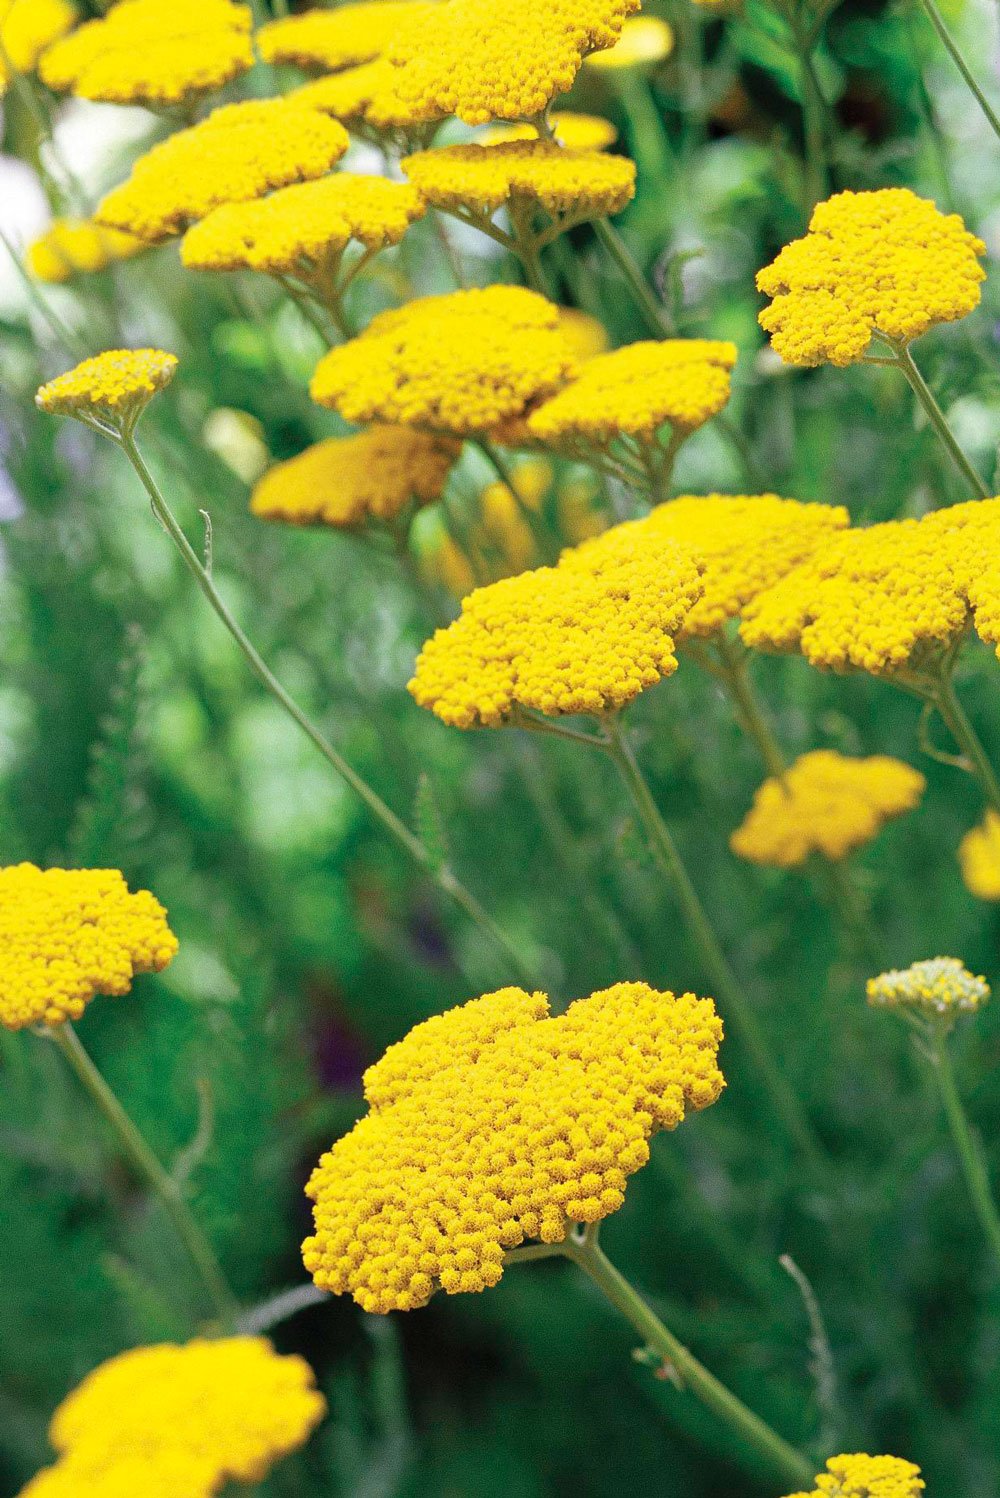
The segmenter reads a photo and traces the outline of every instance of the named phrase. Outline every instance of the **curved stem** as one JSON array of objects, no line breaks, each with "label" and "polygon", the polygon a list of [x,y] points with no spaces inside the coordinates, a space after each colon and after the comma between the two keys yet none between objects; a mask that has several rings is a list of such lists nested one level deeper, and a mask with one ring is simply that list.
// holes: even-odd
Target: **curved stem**
[{"label": "curved stem", "polygon": [[459,907],[505,957],[521,980],[533,986],[537,979],[519,949],[448,867],[438,867],[422,843],[337,750],[279,682],[233,616],[170,509],[130,434],[121,436],[120,444],[149,495],[154,514],[167,532],[212,609],[228,631],[257,679],[306,735],[328,763],[360,799],[387,832],[455,905]]},{"label": "curved stem", "polygon": [[608,218],[598,218],[593,221],[593,230],[599,242],[618,267],[627,283],[651,332],[658,338],[669,338],[675,336],[676,331],[666,310],[658,301],[643,272],[621,234]]},{"label": "curved stem", "polygon": [[935,683],[933,701],[946,726],[968,762],[968,769],[977,778],[987,800],[995,811],[1000,812],[1000,780],[979,737],[955,693],[950,671],[945,671]]},{"label": "curved stem", "polygon": [[79,1081],[114,1132],[127,1158],[155,1196],[168,1216],[200,1279],[214,1311],[224,1324],[231,1324],[240,1309],[223,1275],[211,1246],[194,1218],[178,1184],[163,1167],[93,1062],[72,1025],[64,1023],[48,1031]]},{"label": "curved stem", "polygon": [[973,1205],[984,1232],[996,1257],[1000,1261],[1000,1213],[993,1195],[981,1147],[971,1128],[958,1088],[944,1027],[936,1025],[931,1058],[946,1117]]},{"label": "curved stem", "polygon": [[943,18],[934,0],[921,0],[924,9],[942,44],[948,52],[976,100],[994,133],[1000,138],[1000,120],[983,93],[958,47],[948,30]]},{"label": "curved stem", "polygon": [[896,349],[896,362],[909,383],[943,446],[972,489],[974,495],[980,498],[990,497],[988,488],[959,445],[936,398],[917,367],[907,346],[899,345]]}]

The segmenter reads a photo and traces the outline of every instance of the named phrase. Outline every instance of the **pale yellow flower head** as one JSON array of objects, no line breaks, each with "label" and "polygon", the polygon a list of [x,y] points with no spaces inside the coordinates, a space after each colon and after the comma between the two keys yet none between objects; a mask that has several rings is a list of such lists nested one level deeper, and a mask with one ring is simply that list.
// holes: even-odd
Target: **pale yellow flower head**
[{"label": "pale yellow flower head", "polygon": [[156,107],[182,105],[220,88],[253,66],[254,58],[250,35],[252,15],[249,7],[224,0],[120,0],[103,17],[87,22],[44,54],[39,65],[40,76],[49,87],[95,100],[126,104],[144,104]]},{"label": "pale yellow flower head", "polygon": [[348,150],[349,138],[342,125],[322,113],[282,99],[249,101],[220,107],[195,126],[177,133],[155,146],[135,163],[130,178],[103,198],[94,216],[100,222],[156,243],[174,236],[222,204],[260,198],[273,189],[323,176]]},{"label": "pale yellow flower head", "polygon": [[741,826],[731,835],[730,844],[735,854],[751,862],[782,868],[800,867],[815,853],[837,862],[872,841],[887,822],[917,807],[926,787],[925,777],[908,765],[891,757],[850,758],[831,750],[818,750],[803,755],[790,766],[783,778],[767,779],[755,793],[753,805]]},{"label": "pale yellow flower head", "polygon": [[314,68],[333,72],[368,62],[382,55],[403,22],[432,8],[421,0],[361,0],[327,9],[319,8],[265,24],[257,33],[257,46],[262,60],[273,63],[293,63],[303,68]]},{"label": "pale yellow flower head", "polygon": [[325,1413],[325,1400],[316,1389],[312,1371],[300,1356],[279,1356],[263,1337],[238,1337],[149,1346],[125,1352],[99,1366],[64,1400],[53,1417],[49,1437],[61,1460],[29,1484],[23,1498],[129,1498],[129,1494],[158,1498],[213,1498],[231,1483],[262,1483],[275,1463],[303,1445]]},{"label": "pale yellow flower head", "polygon": [[869,1004],[875,1007],[902,1008],[934,1016],[951,1017],[976,1011],[990,999],[991,991],[984,978],[971,974],[959,960],[951,957],[938,957],[916,962],[906,969],[888,971],[868,981],[866,993]]},{"label": "pale yellow flower head", "polygon": [[54,1025],[81,1017],[87,1004],[98,994],[120,996],[129,992],[134,975],[163,970],[175,955],[179,944],[167,924],[166,911],[147,890],[131,894],[118,870],[42,870],[29,863],[0,868],[0,1025],[15,1030],[38,1024]]},{"label": "pale yellow flower head", "polygon": [[50,283],[66,282],[78,275],[95,273],[106,269],[113,264],[130,258],[148,247],[146,242],[130,234],[104,227],[86,219],[59,218],[54,221],[45,232],[29,246],[25,259],[28,270],[36,279]]},{"label": "pale yellow flower head", "polygon": [[543,567],[479,588],[464,600],[459,618],[423,645],[409,689],[416,701],[449,725],[465,729],[502,726],[528,711],[548,716],[614,713],[676,669],[675,638],[702,589],[699,569],[691,556],[666,537],[621,527],[619,536],[585,567],[574,564],[568,552],[556,567]]},{"label": "pale yellow flower head", "polygon": [[372,522],[391,523],[409,509],[429,504],[440,498],[461,445],[455,440],[402,427],[375,426],[353,436],[328,438],[270,469],[256,485],[251,498],[251,512],[263,518],[295,524],[318,523],[344,529],[356,529]]},{"label": "pale yellow flower head", "polygon": [[825,1471],[817,1476],[815,1489],[807,1493],[792,1494],[789,1498],[920,1498],[926,1486],[920,1476],[921,1468],[907,1461],[891,1456],[869,1456],[865,1454],[848,1454],[829,1458]]},{"label": "pale yellow flower head", "polygon": [[574,360],[559,327],[558,309],[535,293],[519,287],[499,285],[423,298],[375,317],[362,335],[329,352],[318,365],[310,388],[314,401],[337,409],[347,421],[401,423],[459,435],[487,432],[505,420],[522,415],[529,404],[557,389],[574,371]]},{"label": "pale yellow flower head", "polygon": [[652,16],[633,17],[624,23],[619,41],[609,49],[594,52],[586,60],[588,68],[601,71],[615,71],[654,65],[669,57],[674,47],[673,29],[665,20]]},{"label": "pale yellow flower head", "polygon": [[635,164],[626,157],[608,155],[598,151],[576,151],[542,140],[518,140],[495,145],[473,143],[426,150],[403,159],[402,170],[433,206],[452,212],[466,210],[488,217],[503,205],[512,202],[544,210],[551,218],[573,223],[620,212],[633,197],[635,189]]},{"label": "pale yellow flower head", "polygon": [[178,362],[174,355],[155,349],[107,351],[85,360],[74,368],[43,385],[36,394],[36,404],[49,414],[70,416],[121,432],[130,431],[153,396],[171,382]]},{"label": "pale yellow flower head", "polygon": [[867,192],[842,192],[815,207],[807,235],[785,246],[773,263],[757,273],[757,289],[774,299],[758,318],[780,356],[788,363],[809,366],[828,362],[842,367],[863,358],[875,332],[898,344],[908,344],[937,324],[962,318],[978,306],[985,274],[979,262],[986,248],[956,214],[943,215],[932,202],[917,197],[909,189],[896,188]]},{"label": "pale yellow flower head", "polygon": [[[570,150],[583,151],[607,150],[618,140],[618,130],[614,124],[602,116],[567,111],[552,111],[548,121],[558,143]],[[534,140],[539,138],[536,126],[529,123],[506,123],[491,126],[480,136],[481,144],[492,145],[521,140]]]},{"label": "pale yellow flower head", "polygon": [[577,360],[580,364],[607,351],[609,346],[609,334],[603,323],[597,318],[576,308],[561,307],[559,311],[559,324],[564,336],[570,345]]},{"label": "pale yellow flower head", "polygon": [[958,853],[963,880],[970,893],[983,901],[1000,901],[1000,814],[991,809],[987,809],[982,823],[968,832],[961,841]]},{"label": "pale yellow flower head", "polygon": [[638,0],[509,0],[501,6],[493,0],[445,0],[428,8],[424,16],[401,27],[386,54],[399,71],[395,90],[428,122],[455,114],[472,126],[494,120],[529,120],[542,114],[556,96],[569,90],[585,56],[595,48],[608,47],[618,39],[626,15],[638,8]]},{"label": "pale yellow flower head", "polygon": [[304,1263],[318,1285],[337,1294],[350,1293],[365,1310],[379,1313],[421,1307],[438,1288],[449,1294],[479,1292],[502,1278],[505,1252],[530,1238],[558,1244],[574,1223],[599,1221],[622,1207],[628,1177],[648,1161],[650,1137],[716,1101],[725,1083],[716,1061],[723,1028],[711,1000],[656,991],[643,983],[622,983],[572,1004],[564,1015],[550,1017],[546,996],[508,987],[419,1024],[364,1075],[369,1111],[320,1161],[306,1189],[315,1204],[315,1232],[303,1245]]},{"label": "pale yellow flower head", "polygon": [[77,9],[67,0],[0,0],[0,36],[3,46],[0,56],[0,97],[10,84],[7,58],[15,73],[32,73],[42,53],[70,30],[78,18]]}]

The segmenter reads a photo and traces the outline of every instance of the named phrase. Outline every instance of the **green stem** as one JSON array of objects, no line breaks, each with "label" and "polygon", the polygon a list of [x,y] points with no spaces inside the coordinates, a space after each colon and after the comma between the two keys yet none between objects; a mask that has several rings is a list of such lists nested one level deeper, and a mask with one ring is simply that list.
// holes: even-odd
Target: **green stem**
[{"label": "green stem", "polygon": [[954,1144],[958,1153],[965,1181],[976,1212],[985,1234],[996,1257],[1000,1261],[1000,1213],[993,1195],[981,1147],[971,1128],[957,1085],[945,1027],[935,1026],[932,1061],[944,1109]]},{"label": "green stem", "polygon": [[661,306],[643,272],[621,234],[608,218],[598,218],[593,221],[593,230],[598,240],[622,273],[651,332],[658,338],[673,338],[676,333],[667,310]]},{"label": "green stem", "polygon": [[179,1185],[163,1167],[96,1067],[71,1024],[65,1022],[49,1031],[74,1073],[116,1135],[124,1153],[155,1196],[168,1216],[202,1283],[207,1296],[220,1320],[231,1325],[240,1309],[222,1273],[213,1250],[190,1210]]},{"label": "green stem", "polygon": [[982,498],[990,497],[988,488],[959,445],[936,398],[917,367],[907,345],[896,345],[896,362],[910,385],[943,446],[970,486],[975,496]]},{"label": "green stem", "polygon": [[948,30],[944,20],[934,0],[921,0],[924,9],[942,44],[948,52],[976,100],[994,133],[1000,138],[1000,120],[983,93],[958,47]]},{"label": "green stem", "polygon": [[825,885],[831,901],[837,911],[841,924],[852,938],[857,954],[863,958],[871,973],[882,971],[886,965],[885,954],[872,926],[862,900],[846,866],[840,862],[817,856],[815,865],[819,879]]},{"label": "green stem", "polygon": [[803,211],[806,222],[810,220],[814,206],[827,195],[827,182],[824,116],[825,105],[816,72],[812,49],[815,43],[807,38],[800,25],[795,25],[795,36],[801,67],[801,93],[805,162],[803,185]]},{"label": "green stem", "polygon": [[673,1334],[591,1238],[585,1237],[581,1240],[568,1240],[563,1251],[586,1273],[607,1299],[625,1318],[649,1347],[673,1369],[684,1387],[688,1389],[748,1446],[763,1458],[781,1481],[800,1487],[812,1484],[814,1466],[745,1405],[711,1373]]},{"label": "green stem", "polygon": [[422,843],[334,747],[279,682],[233,616],[215,586],[214,581],[191,546],[148,469],[131,435],[122,435],[120,444],[149,495],[153,511],[173,542],[206,599],[235,642],[254,675],[297,725],[388,833],[435,884],[457,906],[506,957],[514,972],[532,987],[537,977],[516,946],[448,867],[438,867]]},{"label": "green stem", "polygon": [[968,762],[968,769],[975,775],[991,807],[1000,814],[1000,781],[983,745],[955,692],[949,671],[945,671],[935,683],[933,700],[946,726]]},{"label": "green stem", "polygon": [[471,439],[496,473],[503,485],[509,490],[520,515],[530,530],[543,562],[550,563],[556,560],[558,553],[558,545],[539,512],[526,503],[518,490],[513,471],[498,451],[495,445],[485,439]]}]

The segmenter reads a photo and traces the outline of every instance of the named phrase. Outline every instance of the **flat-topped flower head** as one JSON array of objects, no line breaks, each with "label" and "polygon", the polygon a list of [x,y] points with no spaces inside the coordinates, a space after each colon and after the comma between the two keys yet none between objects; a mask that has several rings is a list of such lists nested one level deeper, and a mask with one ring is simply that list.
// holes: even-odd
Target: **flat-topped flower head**
[{"label": "flat-topped flower head", "polygon": [[712,638],[729,620],[739,618],[747,604],[814,553],[829,536],[850,524],[849,512],[842,506],[800,502],[770,494],[751,496],[714,494],[706,496],[683,496],[659,505],[650,513],[647,523],[697,553],[704,564],[704,593],[684,622],[680,638]]},{"label": "flat-topped flower head", "polygon": [[259,29],[256,40],[261,59],[271,63],[291,63],[303,68],[332,72],[368,62],[382,55],[403,22],[428,10],[430,6],[421,0],[361,0],[329,9],[316,9],[270,22]]},{"label": "flat-topped flower head", "polygon": [[502,726],[528,711],[549,716],[608,713],[619,710],[677,668],[674,639],[702,589],[699,568],[688,552],[652,532],[621,527],[619,536],[589,566],[576,566],[567,552],[556,567],[542,567],[480,588],[464,599],[459,618],[433,636],[422,648],[409,689],[416,701],[450,725],[464,729]]},{"label": "flat-topped flower head", "polygon": [[988,808],[982,823],[968,832],[961,841],[958,852],[963,881],[971,894],[984,901],[1000,901],[1000,814]]},{"label": "flat-topped flower head", "polygon": [[626,20],[617,44],[608,49],[592,53],[585,61],[589,69],[610,72],[653,66],[669,57],[674,47],[674,35],[672,27],[663,18],[640,16]]},{"label": "flat-topped flower head", "polygon": [[891,757],[850,758],[831,750],[818,750],[803,755],[792,764],[783,778],[767,779],[756,791],[753,804],[742,825],[732,835],[729,843],[736,854],[752,862],[782,868],[802,866],[814,853],[837,862],[873,840],[887,822],[917,807],[926,787],[925,777],[908,765]]},{"label": "flat-topped flower head", "polygon": [[589,360],[569,385],[530,414],[528,430],[536,440],[554,445],[579,444],[604,448],[617,437],[628,436],[642,442],[651,443],[659,429],[667,425],[679,433],[690,433],[721,410],[730,396],[730,373],[738,357],[735,345],[723,341],[680,340],[642,341]]},{"label": "flat-topped flower head", "polygon": [[546,996],[508,987],[421,1023],[364,1075],[369,1111],[320,1161],[306,1189],[314,1204],[315,1232],[302,1246],[305,1265],[321,1288],[351,1295],[366,1310],[379,1313],[421,1307],[439,1287],[450,1294],[476,1292],[496,1284],[503,1274],[504,1252],[531,1238],[558,1244],[574,1223],[597,1222],[622,1207],[628,1177],[648,1161],[650,1136],[716,1101],[725,1083],[716,1061],[723,1030],[712,1000],[656,991],[641,983],[623,983],[576,1002],[561,1016],[549,1017]]},{"label": "flat-topped flower head", "polygon": [[129,993],[134,975],[162,971],[175,956],[178,944],[167,923],[166,911],[148,890],[131,893],[118,870],[41,870],[30,863],[0,868],[0,1025],[15,1030],[38,1024],[54,1025],[81,1017],[87,1004],[98,994],[120,996]]},{"label": "flat-topped flower head", "polygon": [[875,333],[898,345],[909,344],[936,324],[963,318],[979,304],[984,273],[978,259],[985,254],[985,244],[967,230],[958,214],[943,215],[932,202],[915,196],[909,189],[893,188],[867,192],[843,192],[816,206],[806,236],[790,243],[757,275],[757,289],[774,299],[758,318],[780,356],[788,363],[810,366],[828,362],[842,367],[863,358]]},{"label": "flat-topped flower head", "polygon": [[69,416],[120,433],[130,433],[149,401],[172,380],[178,363],[175,355],[154,349],[107,351],[85,360],[74,368],[43,385],[36,394],[36,404],[46,413]]},{"label": "flat-topped flower head", "polygon": [[148,247],[146,242],[130,234],[101,226],[88,219],[58,218],[30,245],[25,258],[28,271],[38,280],[50,283],[66,282],[77,276],[99,272],[113,264],[130,258]]},{"label": "flat-topped flower head", "polygon": [[120,0],[103,17],[87,22],[44,54],[39,65],[40,76],[49,87],[93,100],[158,107],[183,105],[217,90],[252,67],[254,60],[251,38],[252,14],[249,6],[217,0]]},{"label": "flat-topped flower head", "polygon": [[367,126],[370,133],[377,135],[401,131],[405,137],[407,131],[423,132],[424,126],[413,106],[401,100],[394,90],[396,71],[386,59],[380,58],[324,76],[302,86],[287,96],[290,101],[319,110],[353,127]]},{"label": "flat-topped flower head", "polygon": [[[609,120],[601,116],[565,110],[551,112],[549,124],[557,142],[568,150],[585,151],[607,150],[618,140],[618,128]],[[482,133],[481,144],[494,145],[512,141],[539,139],[537,127],[529,123],[494,124]]]},{"label": "flat-topped flower head", "polygon": [[355,436],[326,438],[292,459],[272,467],[256,485],[251,498],[251,511],[262,518],[296,524],[323,524],[343,529],[356,529],[372,523],[390,524],[406,512],[439,500],[461,446],[456,440],[403,427],[375,426]]},{"label": "flat-topped flower head", "polygon": [[375,317],[362,335],[329,352],[316,367],[310,392],[318,404],[335,408],[347,421],[401,423],[459,435],[488,432],[504,421],[521,416],[530,403],[554,392],[574,371],[574,360],[559,327],[558,309],[535,293],[516,286],[496,286],[421,298]]},{"label": "flat-topped flower head", "polygon": [[972,975],[959,960],[951,957],[939,957],[916,962],[904,970],[891,970],[869,980],[866,991],[869,1004],[876,1007],[901,1008],[931,1016],[954,1017],[963,1013],[975,1012],[989,1000],[992,992],[984,977]]},{"label": "flat-topped flower head", "polygon": [[11,81],[8,61],[15,74],[33,72],[43,52],[67,33],[79,19],[76,9],[68,0],[0,0],[0,97],[5,92]]},{"label": "flat-topped flower head", "polygon": [[891,1456],[871,1456],[864,1454],[847,1454],[830,1458],[823,1473],[817,1475],[815,1488],[808,1493],[792,1494],[789,1498],[920,1498],[926,1486],[920,1475],[921,1469],[913,1463]]},{"label": "flat-topped flower head", "polygon": [[386,53],[399,72],[395,90],[428,122],[454,114],[472,126],[495,120],[530,120],[543,114],[554,98],[570,89],[585,55],[597,48],[609,47],[618,40],[625,17],[638,8],[638,0],[510,0],[499,6],[492,0],[447,0],[428,7],[424,16],[402,26]]},{"label": "flat-topped flower head", "polygon": [[271,190],[325,175],[348,150],[349,138],[342,125],[323,113],[283,99],[247,101],[218,108],[195,126],[177,133],[152,148],[135,163],[130,178],[103,198],[94,216],[100,223],[130,232],[152,243],[169,239],[222,204],[260,198]]},{"label": "flat-topped flower head", "polygon": [[492,145],[475,143],[450,146],[424,151],[405,158],[400,165],[408,178],[434,206],[450,212],[465,210],[488,216],[507,203],[542,209],[551,218],[575,223],[620,212],[634,196],[636,165],[626,157],[570,149],[538,139],[513,141]]},{"label": "flat-topped flower head", "polygon": [[239,1336],[224,1339],[146,1346],[122,1353],[96,1368],[59,1406],[50,1425],[50,1439],[61,1460],[27,1489],[33,1498],[57,1498],[63,1493],[81,1498],[127,1498],[126,1479],[133,1480],[132,1492],[159,1498],[212,1498],[231,1482],[262,1483],[275,1463],[303,1445],[325,1413],[325,1401],[315,1387],[313,1372],[300,1356],[280,1356],[264,1337]]},{"label": "flat-topped flower head", "polygon": [[221,205],[187,232],[181,246],[182,264],[192,269],[230,271],[245,269],[280,275],[291,275],[306,280],[330,270],[353,240],[371,251],[399,243],[410,225],[424,213],[424,201],[416,187],[379,177],[344,172],[284,188],[264,198]]}]

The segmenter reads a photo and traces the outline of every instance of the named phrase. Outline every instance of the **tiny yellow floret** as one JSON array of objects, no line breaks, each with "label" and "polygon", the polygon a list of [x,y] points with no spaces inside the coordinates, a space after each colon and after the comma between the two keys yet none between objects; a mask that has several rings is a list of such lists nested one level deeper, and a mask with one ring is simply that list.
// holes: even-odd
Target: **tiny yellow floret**
[{"label": "tiny yellow floret", "polygon": [[316,68],[332,72],[369,62],[381,56],[403,22],[431,8],[421,0],[359,0],[329,9],[315,9],[276,20],[261,27],[257,34],[257,46],[262,60],[272,63],[293,63],[304,69]]},{"label": "tiny yellow floret", "polygon": [[121,996],[129,992],[134,975],[163,970],[173,958],[179,946],[167,923],[166,911],[148,890],[131,893],[118,870],[42,870],[29,863],[0,868],[0,1025],[15,1030],[38,1024],[54,1025],[81,1017],[87,1004],[98,994]]},{"label": "tiny yellow floret", "polygon": [[817,1476],[815,1490],[794,1494],[789,1498],[919,1498],[925,1488],[918,1466],[902,1459],[891,1456],[869,1456],[861,1453],[836,1456],[827,1461],[825,1471]]},{"label": "tiny yellow floret", "polygon": [[0,0],[0,97],[10,85],[12,69],[15,74],[30,73],[34,71],[43,52],[67,33],[78,19],[78,13],[69,0]]},{"label": "tiny yellow floret", "polygon": [[789,364],[812,366],[827,362],[843,367],[862,358],[876,332],[895,345],[907,345],[938,323],[960,319],[978,307],[985,273],[978,260],[987,251],[984,242],[968,231],[958,214],[943,215],[932,202],[918,197],[908,189],[894,188],[865,192],[842,192],[815,207],[806,236],[787,245],[757,276],[757,289],[774,299],[758,318],[778,354]]},{"label": "tiny yellow floret", "polygon": [[573,224],[620,212],[634,196],[636,168],[630,159],[597,151],[572,150],[555,143],[535,139],[511,141],[493,145],[475,143],[442,147],[410,155],[400,163],[405,174],[433,206],[454,213],[465,210],[489,217],[505,204],[541,209],[552,218]]},{"label": "tiny yellow floret", "polygon": [[981,824],[969,831],[962,839],[958,853],[963,880],[970,893],[983,901],[1000,901],[1000,814],[988,808]]},{"label": "tiny yellow floret", "polygon": [[[606,150],[618,140],[618,128],[605,117],[565,110],[551,112],[549,124],[558,143],[567,149],[579,151],[595,151]],[[480,139],[481,144],[492,145],[521,140],[535,140],[539,138],[537,127],[529,123],[507,123],[493,125],[484,131]]]},{"label": "tiny yellow floret", "polygon": [[668,58],[674,49],[674,32],[668,22],[660,18],[640,16],[625,21],[619,41],[609,49],[594,52],[586,60],[588,68],[604,71],[614,71],[654,65]]},{"label": "tiny yellow floret", "polygon": [[767,779],[756,791],[753,804],[742,825],[731,835],[730,846],[737,855],[757,864],[786,868],[802,866],[814,852],[836,862],[873,840],[887,822],[917,807],[926,787],[925,777],[908,765],[891,757],[850,758],[831,750],[818,750],[803,755],[792,764],[782,778]]},{"label": "tiny yellow floret", "polygon": [[105,424],[119,430],[130,430],[149,401],[172,380],[178,363],[175,355],[154,349],[106,351],[82,362],[74,368],[43,385],[36,393],[36,404],[49,414],[64,415]]},{"label": "tiny yellow floret", "polygon": [[725,1083],[716,1061],[723,1028],[711,1000],[653,990],[644,983],[622,983],[572,1004],[561,1016],[550,1017],[546,996],[507,987],[419,1024],[364,1075],[369,1112],[322,1157],[306,1189],[314,1203],[315,1231],[303,1244],[304,1263],[318,1285],[339,1294],[350,1293],[365,1310],[379,1313],[421,1307],[439,1287],[450,1294],[477,1292],[501,1280],[505,1252],[530,1238],[558,1244],[574,1223],[597,1222],[622,1207],[628,1177],[647,1162],[651,1135],[681,1123],[687,1111],[715,1103]]},{"label": "tiny yellow floret", "polygon": [[902,1007],[940,1016],[949,1016],[976,1011],[990,999],[991,991],[984,978],[971,974],[959,960],[951,957],[939,957],[916,962],[904,970],[891,970],[869,980],[866,988],[868,1003],[875,1007],[898,1008]]},{"label": "tiny yellow floret", "polygon": [[39,280],[50,283],[60,283],[68,281],[77,275],[97,273],[117,262],[128,259],[149,247],[146,242],[130,234],[101,226],[88,219],[59,218],[53,221],[47,230],[29,246],[25,259],[30,274]]}]

